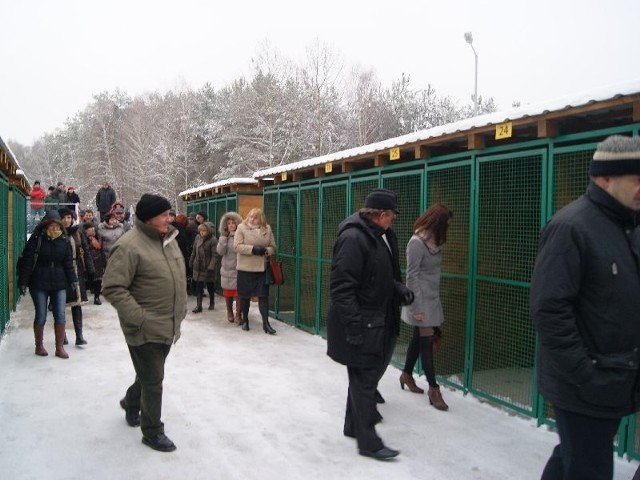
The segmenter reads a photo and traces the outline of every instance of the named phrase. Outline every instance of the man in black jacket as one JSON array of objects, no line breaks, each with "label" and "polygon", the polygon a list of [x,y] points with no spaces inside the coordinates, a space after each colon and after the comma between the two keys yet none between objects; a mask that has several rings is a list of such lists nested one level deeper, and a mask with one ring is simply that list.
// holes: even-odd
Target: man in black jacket
[{"label": "man in black jacket", "polygon": [[345,219],[338,227],[338,235],[333,251],[330,282],[331,304],[327,319],[327,354],[335,361],[347,366],[349,384],[343,434],[356,438],[360,454],[380,460],[387,460],[398,455],[399,451],[385,447],[375,430],[375,425],[381,418],[376,408],[376,395],[378,383],[385,371],[391,358],[399,330],[399,305],[411,303],[414,294],[401,283],[397,237],[390,227],[398,213],[397,197],[395,193],[385,189],[374,189],[365,201],[365,208]]},{"label": "man in black jacket", "polygon": [[592,181],[584,195],[558,212],[543,230],[531,283],[531,311],[538,334],[538,388],[547,401],[553,405],[560,442],[555,448],[542,474],[542,480],[562,479],[566,480],[613,479],[612,443],[622,417],[639,410],[638,374],[640,339],[640,230],[636,227],[640,210],[640,137],[613,136],[598,144],[590,169]]},{"label": "man in black jacket", "polygon": [[98,191],[96,195],[96,206],[99,212],[100,216],[100,221],[103,222],[107,213],[109,213],[113,205],[116,201],[116,194],[115,190],[111,187],[106,180]]}]

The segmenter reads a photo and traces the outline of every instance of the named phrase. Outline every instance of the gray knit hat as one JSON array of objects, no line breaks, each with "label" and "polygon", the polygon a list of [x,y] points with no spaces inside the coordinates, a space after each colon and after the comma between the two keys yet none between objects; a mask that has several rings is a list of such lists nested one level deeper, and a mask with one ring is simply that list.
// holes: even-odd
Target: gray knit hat
[{"label": "gray knit hat", "polygon": [[594,177],[603,176],[640,175],[640,137],[632,137],[617,135],[613,135],[598,144],[591,163],[589,174]]}]

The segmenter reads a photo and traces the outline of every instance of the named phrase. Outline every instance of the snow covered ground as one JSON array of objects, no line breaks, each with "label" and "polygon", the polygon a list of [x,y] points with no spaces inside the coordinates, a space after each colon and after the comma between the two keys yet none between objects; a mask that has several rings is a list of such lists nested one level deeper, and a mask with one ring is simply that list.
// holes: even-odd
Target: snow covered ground
[{"label": "snow covered ground", "polygon": [[[442,393],[451,410],[442,413],[429,406],[427,397],[399,389],[399,370],[390,366],[379,387],[387,403],[379,406],[384,419],[377,430],[387,445],[403,452],[396,460],[385,463],[357,455],[355,440],[341,435],[347,382],[345,368],[332,362],[325,354],[325,341],[274,320],[277,336],[266,336],[259,327],[259,316],[252,303],[252,328],[248,333],[227,322],[220,297],[215,310],[186,316],[181,340],[172,348],[166,367],[163,416],[166,432],[179,448],[173,453],[155,452],[142,444],[140,429],[128,427],[118,402],[135,376],[114,309],[109,304],[84,306],[86,347],[75,347],[73,330],[68,313],[69,361],[54,357],[52,319],[48,319],[45,337],[49,357],[34,356],[31,299],[27,296],[22,300],[0,345],[0,479],[177,479],[285,479],[380,479],[456,479],[467,480],[537,479],[558,437],[546,428],[537,428],[533,420],[524,419],[446,388]],[[616,480],[630,479],[638,463],[616,458]],[[424,387],[424,376],[417,381]]]}]

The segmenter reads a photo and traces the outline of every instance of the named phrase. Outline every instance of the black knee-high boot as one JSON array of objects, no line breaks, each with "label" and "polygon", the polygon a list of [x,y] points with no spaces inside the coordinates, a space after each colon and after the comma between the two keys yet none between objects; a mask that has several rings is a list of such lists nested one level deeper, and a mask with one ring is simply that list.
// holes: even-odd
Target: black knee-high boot
[{"label": "black knee-high boot", "polygon": [[83,336],[83,317],[82,310],[81,306],[73,306],[71,309],[72,317],[76,338],[75,345],[84,345],[88,343]]},{"label": "black knee-high boot", "polygon": [[241,325],[243,330],[248,331],[249,329],[249,324],[248,315],[250,304],[250,298],[240,297],[240,302],[242,314],[242,321]]},{"label": "black knee-high boot", "polygon": [[94,298],[94,304],[97,305],[101,305],[102,303],[100,299],[101,290],[102,284],[101,280],[95,280],[93,284]]},{"label": "black knee-high boot", "polygon": [[214,310],[215,304],[215,284],[212,282],[207,282],[206,287],[207,285],[207,289],[209,296],[209,305],[208,310]]},{"label": "black knee-high boot", "polygon": [[276,334],[276,332],[271,326],[268,319],[268,297],[259,297],[258,301],[259,309],[262,319],[263,325],[263,329],[265,333],[272,335]]},{"label": "black knee-high boot", "polygon": [[196,282],[195,288],[196,290],[196,306],[192,311],[192,313],[199,313],[203,311],[202,306],[202,305],[204,286],[202,282]]}]

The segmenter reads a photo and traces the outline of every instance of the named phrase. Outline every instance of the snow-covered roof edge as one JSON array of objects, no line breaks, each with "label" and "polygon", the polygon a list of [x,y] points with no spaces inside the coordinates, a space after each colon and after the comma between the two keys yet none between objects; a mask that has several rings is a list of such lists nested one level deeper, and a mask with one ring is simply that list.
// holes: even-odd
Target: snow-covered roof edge
[{"label": "snow-covered roof edge", "polygon": [[622,96],[640,93],[640,80],[633,80],[620,83],[607,85],[596,89],[580,92],[562,97],[549,101],[539,102],[482,115],[388,139],[378,142],[288,164],[257,171],[253,174],[253,178],[262,178],[277,175],[284,172],[309,167],[392,148],[449,134],[497,124],[570,108],[582,106],[587,104],[611,99]]},{"label": "snow-covered roof edge", "polygon": [[256,185],[259,182],[253,178],[241,177],[236,178],[231,178],[219,181],[201,186],[188,189],[179,193],[178,195],[181,196],[195,193],[212,189],[212,188],[221,187],[229,185],[242,184]]}]

